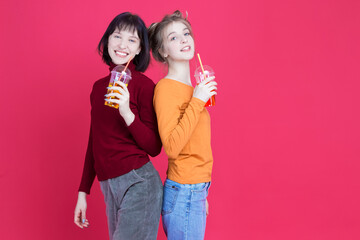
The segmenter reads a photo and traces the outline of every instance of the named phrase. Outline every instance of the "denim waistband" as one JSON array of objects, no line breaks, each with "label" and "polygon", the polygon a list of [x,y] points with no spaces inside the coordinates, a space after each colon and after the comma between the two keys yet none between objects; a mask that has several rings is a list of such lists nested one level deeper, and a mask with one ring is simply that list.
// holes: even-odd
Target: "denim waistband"
[{"label": "denim waistband", "polygon": [[180,189],[195,190],[200,190],[206,188],[208,189],[210,187],[211,183],[211,182],[198,183],[194,184],[183,184],[173,181],[167,178],[164,184],[165,185],[167,185],[169,187],[175,187]]}]

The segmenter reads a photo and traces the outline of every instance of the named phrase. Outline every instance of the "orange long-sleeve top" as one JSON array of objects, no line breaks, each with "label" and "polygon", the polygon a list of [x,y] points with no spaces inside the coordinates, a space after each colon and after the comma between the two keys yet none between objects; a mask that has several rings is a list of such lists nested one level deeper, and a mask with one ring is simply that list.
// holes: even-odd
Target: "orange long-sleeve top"
[{"label": "orange long-sleeve top", "polygon": [[213,159],[211,147],[211,136],[210,115],[204,106],[205,102],[197,98],[193,97],[193,87],[172,79],[162,79],[156,84],[154,95],[154,106],[157,117],[159,133],[163,144],[164,149],[168,157],[168,163],[167,178],[176,182],[183,184],[193,184],[211,181],[211,175],[213,163]]}]

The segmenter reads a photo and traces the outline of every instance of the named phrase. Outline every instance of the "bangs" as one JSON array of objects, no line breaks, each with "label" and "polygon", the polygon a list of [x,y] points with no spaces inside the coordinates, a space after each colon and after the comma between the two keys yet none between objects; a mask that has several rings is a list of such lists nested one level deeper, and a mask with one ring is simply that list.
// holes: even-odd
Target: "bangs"
[{"label": "bangs", "polygon": [[137,30],[135,26],[133,25],[122,23],[120,23],[116,28],[115,30],[119,30],[120,32],[123,31],[128,31],[134,33],[132,34],[137,33]]},{"label": "bangs", "polygon": [[133,35],[136,31],[137,35],[139,35],[139,30],[137,26],[138,26],[138,21],[136,18],[132,17],[128,17],[128,18],[119,19],[117,23],[115,23],[116,28],[115,26],[114,32],[115,30],[124,31],[128,31],[133,33]]}]

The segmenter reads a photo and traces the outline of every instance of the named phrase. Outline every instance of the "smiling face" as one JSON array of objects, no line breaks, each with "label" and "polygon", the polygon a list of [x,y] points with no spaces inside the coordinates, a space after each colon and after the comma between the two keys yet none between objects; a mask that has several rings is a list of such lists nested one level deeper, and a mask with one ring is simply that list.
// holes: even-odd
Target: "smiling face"
[{"label": "smiling face", "polygon": [[166,26],[163,32],[163,46],[161,50],[161,54],[167,59],[169,63],[179,61],[188,61],[192,59],[194,55],[194,41],[189,28],[183,23],[179,21],[175,21]]},{"label": "smiling face", "polygon": [[140,44],[140,40],[138,36],[137,31],[121,30],[120,32],[117,28],[109,37],[108,42],[108,52],[114,64],[118,65],[127,63],[130,58],[140,53],[141,49]]}]

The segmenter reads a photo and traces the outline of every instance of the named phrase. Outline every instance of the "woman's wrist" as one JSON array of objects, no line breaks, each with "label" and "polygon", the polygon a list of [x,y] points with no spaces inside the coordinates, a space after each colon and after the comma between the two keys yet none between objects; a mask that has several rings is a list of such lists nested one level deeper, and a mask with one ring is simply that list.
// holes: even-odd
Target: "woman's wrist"
[{"label": "woman's wrist", "polygon": [[78,198],[85,198],[86,200],[86,195],[88,195],[84,192],[80,191],[78,193]]},{"label": "woman's wrist", "polygon": [[131,109],[130,111],[123,114],[122,115],[123,118],[127,126],[129,126],[134,122],[135,116],[132,112]]}]

